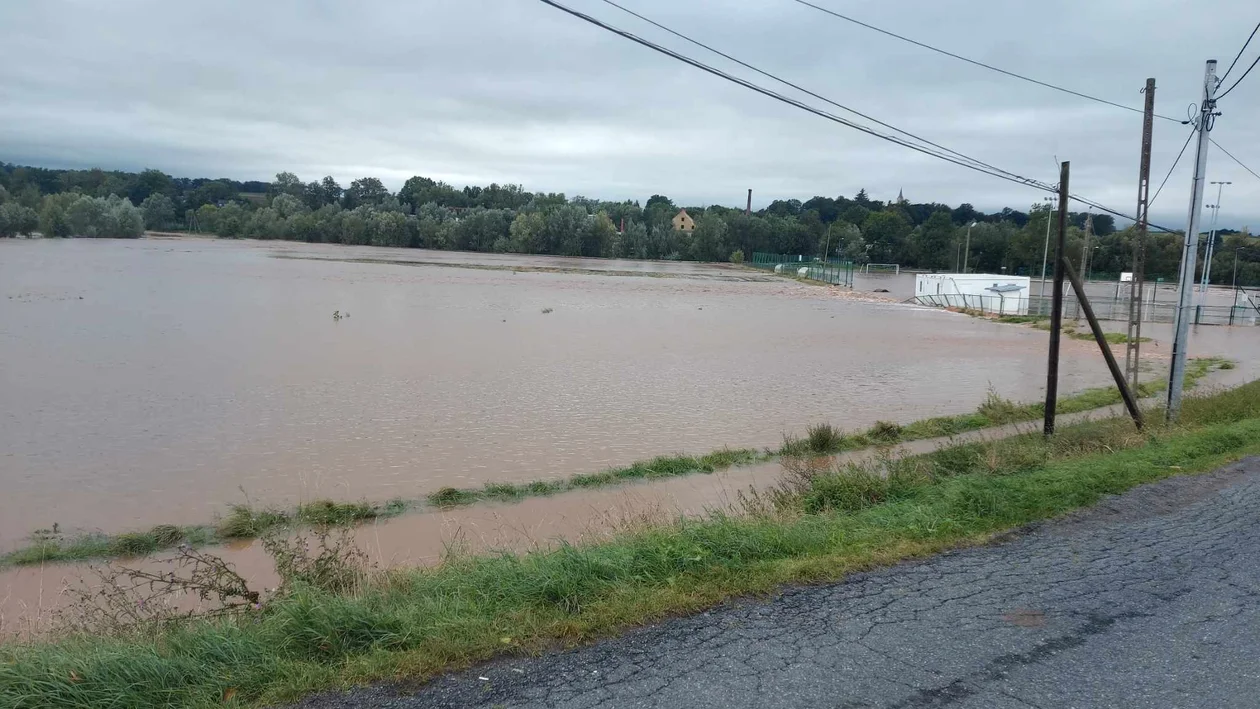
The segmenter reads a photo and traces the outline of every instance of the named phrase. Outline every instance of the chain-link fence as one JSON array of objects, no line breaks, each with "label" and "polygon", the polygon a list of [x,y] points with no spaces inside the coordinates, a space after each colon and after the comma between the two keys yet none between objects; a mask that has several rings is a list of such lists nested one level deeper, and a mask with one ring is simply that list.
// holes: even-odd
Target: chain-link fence
[{"label": "chain-link fence", "polygon": [[774,254],[755,252],[750,264],[754,267],[773,271],[783,275],[796,277],[850,287],[853,285],[854,264],[850,261],[831,261],[823,262],[814,257],[799,255]]},{"label": "chain-link fence", "polygon": [[[1030,317],[1049,317],[1053,298],[1037,296],[1022,298],[958,294],[917,296],[910,301],[921,305],[968,310],[986,314],[1026,313]],[[1192,325],[1260,325],[1260,308],[1249,303],[1232,306],[1194,305],[1191,309]],[[1103,320],[1128,321],[1130,306],[1128,298],[1091,298],[1090,303],[1097,318]],[[1174,322],[1178,306],[1175,302],[1143,303],[1142,322]],[[1063,316],[1072,319],[1084,317],[1079,301],[1074,295],[1064,295]]]}]

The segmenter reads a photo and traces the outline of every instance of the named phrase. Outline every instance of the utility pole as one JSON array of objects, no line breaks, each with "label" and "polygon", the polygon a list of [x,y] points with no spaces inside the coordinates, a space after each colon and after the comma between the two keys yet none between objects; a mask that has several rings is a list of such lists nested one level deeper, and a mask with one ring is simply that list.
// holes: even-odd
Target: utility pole
[{"label": "utility pole", "polygon": [[[1047,219],[1045,241],[1043,249],[1043,266],[1041,274],[1041,282],[1039,291],[1039,295],[1044,303],[1045,292],[1046,288],[1047,263],[1051,224],[1054,213],[1054,198],[1046,197],[1042,199],[1047,203]],[[1037,312],[1040,314],[1040,307]]]},{"label": "utility pole", "polygon": [[1208,60],[1206,64],[1202,100],[1197,121],[1198,139],[1187,226],[1178,283],[1178,302],[1175,314],[1175,323],[1166,407],[1166,416],[1169,421],[1174,421],[1178,418],[1183,393],[1191,310],[1191,299],[1195,269],[1208,149],[1209,135],[1215,115],[1215,97],[1218,84],[1216,76],[1216,60]]},{"label": "utility pole", "polygon": [[1081,277],[1086,278],[1085,282],[1089,282],[1089,263],[1091,259],[1090,243],[1092,232],[1092,213],[1089,213],[1084,224],[1081,266]]},{"label": "utility pole", "polygon": [[1048,437],[1054,434],[1057,398],[1058,373],[1063,296],[1065,272],[1065,248],[1067,225],[1068,190],[1070,163],[1066,161],[1061,164],[1059,191],[1059,204],[1058,227],[1056,239],[1056,254],[1050,329],[1046,392],[1043,433]]},{"label": "utility pole", "polygon": [[751,202],[753,189],[749,188],[747,194],[746,212],[746,216],[750,216],[751,212]]},{"label": "utility pole", "polygon": [[1154,106],[1155,78],[1148,78],[1144,89],[1145,103],[1139,172],[1139,184],[1136,231],[1133,257],[1126,353],[1126,378],[1133,390],[1138,391],[1143,288],[1148,222],[1148,204]]},{"label": "utility pole", "polygon": [[1215,239],[1223,186],[1233,184],[1229,181],[1214,181],[1209,184],[1218,185],[1218,197],[1215,205],[1206,205],[1213,210],[1213,215],[1208,242],[1205,254],[1201,291],[1203,295],[1204,304],[1206,304],[1206,295],[1210,286],[1210,278],[1212,262],[1215,248]]},{"label": "utility pole", "polygon": [[973,220],[968,226],[966,238],[966,244],[964,249],[963,266],[962,272],[965,274],[968,270],[969,252],[969,245],[971,228],[975,226],[977,222]]}]

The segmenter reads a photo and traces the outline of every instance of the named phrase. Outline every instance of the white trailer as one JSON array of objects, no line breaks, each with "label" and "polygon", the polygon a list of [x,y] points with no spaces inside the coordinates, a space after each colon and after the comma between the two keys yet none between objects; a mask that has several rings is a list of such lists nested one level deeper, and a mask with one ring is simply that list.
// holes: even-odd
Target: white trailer
[{"label": "white trailer", "polygon": [[1030,277],[986,274],[936,273],[938,274],[917,274],[915,295],[919,302],[942,307],[956,307],[1008,315],[1024,315],[1028,313]]}]

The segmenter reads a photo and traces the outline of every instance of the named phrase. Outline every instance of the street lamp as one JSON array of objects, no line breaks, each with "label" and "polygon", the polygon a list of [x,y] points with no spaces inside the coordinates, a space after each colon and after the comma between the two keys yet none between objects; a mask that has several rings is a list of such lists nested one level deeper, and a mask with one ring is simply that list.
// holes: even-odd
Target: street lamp
[{"label": "street lamp", "polygon": [[977,222],[973,220],[968,226],[968,229],[966,239],[966,244],[964,249],[963,272],[964,274],[968,272],[969,248],[970,235],[972,227],[976,226]]},{"label": "street lamp", "polygon": [[1201,290],[1204,294],[1205,302],[1207,291],[1210,285],[1210,276],[1211,264],[1214,248],[1215,234],[1221,199],[1221,192],[1224,185],[1232,184],[1232,182],[1226,181],[1214,181],[1209,184],[1214,184],[1218,186],[1218,198],[1216,204],[1207,206],[1213,209],[1213,216],[1208,243],[1206,248]]},{"label": "street lamp", "polygon": [[1091,250],[1090,248],[1089,255],[1088,271],[1086,281],[1092,281],[1092,272],[1096,258],[1095,257],[1095,253],[1101,247],[1098,245],[1094,245]]},{"label": "street lamp", "polygon": [[1044,298],[1045,294],[1045,289],[1047,269],[1048,249],[1051,222],[1054,211],[1053,206],[1054,198],[1046,197],[1042,200],[1048,203],[1047,221],[1045,241],[1043,249],[1043,265],[1039,295]]},{"label": "street lamp", "polygon": [[1249,246],[1241,246],[1233,249],[1235,255],[1234,259],[1233,274],[1231,285],[1231,289],[1235,294],[1236,299],[1237,288],[1236,281],[1237,283],[1238,254],[1240,250],[1248,250]]}]

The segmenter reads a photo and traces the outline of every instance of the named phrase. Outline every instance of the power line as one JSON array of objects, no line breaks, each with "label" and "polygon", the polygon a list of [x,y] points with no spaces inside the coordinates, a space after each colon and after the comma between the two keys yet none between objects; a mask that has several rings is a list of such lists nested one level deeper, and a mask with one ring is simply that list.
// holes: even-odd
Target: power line
[{"label": "power line", "polygon": [[978,165],[978,161],[967,162],[896,137],[881,133],[868,127],[812,106],[716,68],[621,29],[615,27],[595,18],[551,0],[538,0],[545,4],[629,40],[716,76],[797,108],[865,133],[972,170],[1045,191],[1055,191],[1053,187],[1037,180],[1016,175],[1003,171],[994,171]]},{"label": "power line", "polygon": [[1223,82],[1232,70],[1240,57],[1241,57],[1260,28],[1260,23],[1257,23],[1257,25],[1252,31],[1247,40],[1239,51],[1230,65],[1220,79]]},{"label": "power line", "polygon": [[[1018,79],[1078,97],[1141,114],[1144,110],[1114,102],[1043,81],[1010,71],[951,52],[881,28],[804,0],[793,0],[798,3],[835,17],[928,50]],[[1154,113],[1157,118],[1182,123],[1182,120]]]},{"label": "power line", "polygon": [[778,76],[757,67],[672,29],[619,4],[613,0],[602,0],[607,4],[631,15],[655,27],[766,77],[840,109],[860,117],[971,162],[1019,178],[1019,176],[926,139],[844,105]]},{"label": "power line", "polygon": [[1214,140],[1209,137],[1213,145],[1226,155],[1245,170],[1258,179],[1260,179],[1260,175],[1243,163],[1237,158],[1230,153]]},{"label": "power line", "polygon": [[1257,57],[1239,79],[1234,82],[1230,87],[1216,97],[1218,101],[1223,98],[1235,89],[1260,62],[1260,54]]},{"label": "power line", "polygon": [[[893,136],[884,134],[865,126],[812,106],[706,64],[697,60],[618,28],[552,0],[538,0],[542,3],[617,35],[718,77],[805,111],[876,137],[978,172],[1043,191],[1057,192],[1058,188],[1035,179],[1021,176],[999,169],[989,169],[977,160],[964,156],[967,162]],[[1113,215],[1132,221],[1133,217],[1079,195],[1067,195],[1072,199]],[[1168,228],[1150,223],[1150,227],[1160,231],[1171,232]]]},{"label": "power line", "polygon": [[1192,128],[1184,144],[1155,194],[1148,202],[1148,209],[1155,201],[1168,181],[1184,153],[1195,133],[1196,129]]}]

